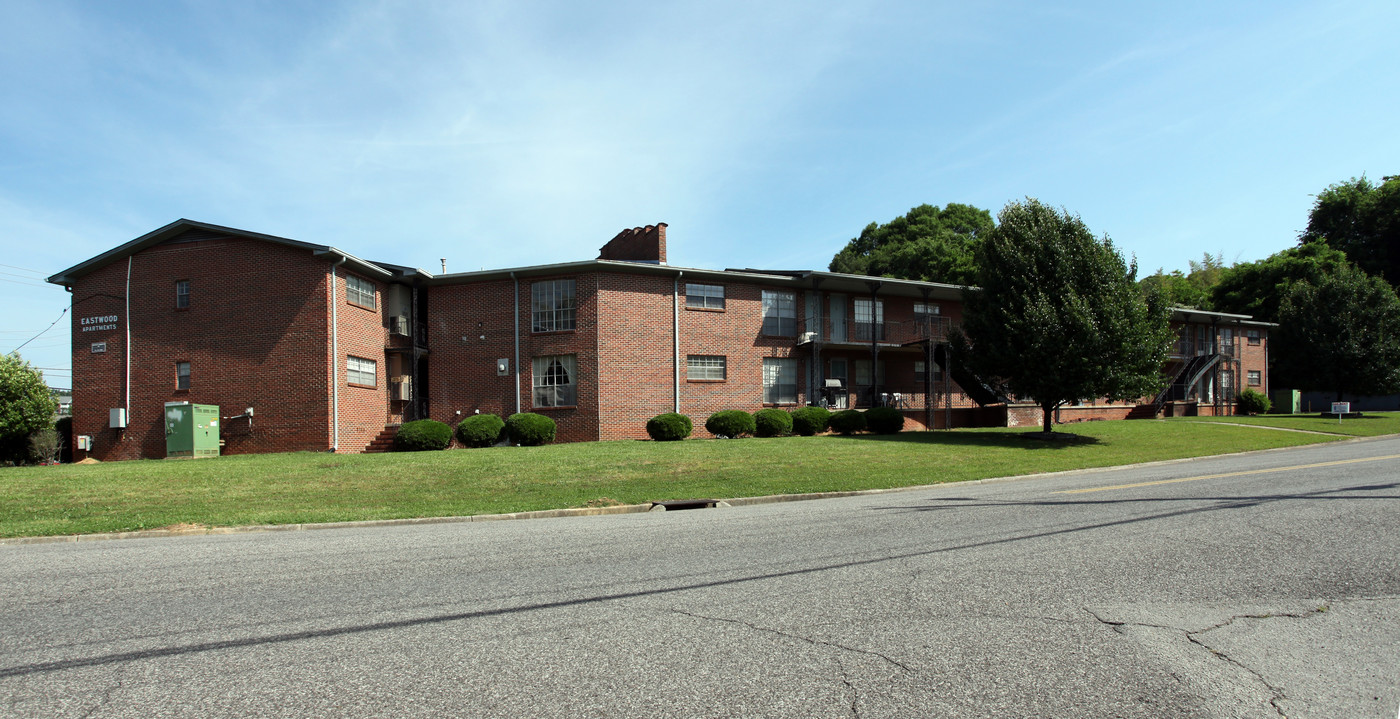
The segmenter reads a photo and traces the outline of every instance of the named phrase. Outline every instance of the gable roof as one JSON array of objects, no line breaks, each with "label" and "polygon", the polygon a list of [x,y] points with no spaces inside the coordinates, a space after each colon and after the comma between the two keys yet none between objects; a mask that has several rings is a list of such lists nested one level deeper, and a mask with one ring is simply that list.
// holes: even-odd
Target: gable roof
[{"label": "gable roof", "polygon": [[182,218],[160,228],[85,261],[47,278],[47,282],[60,285],[69,285],[74,280],[141,251],[160,244],[191,231],[263,241],[311,251],[316,256],[339,260],[361,272],[380,277],[388,277],[393,274],[390,270],[362,259],[331,246],[315,244],[186,219]]}]

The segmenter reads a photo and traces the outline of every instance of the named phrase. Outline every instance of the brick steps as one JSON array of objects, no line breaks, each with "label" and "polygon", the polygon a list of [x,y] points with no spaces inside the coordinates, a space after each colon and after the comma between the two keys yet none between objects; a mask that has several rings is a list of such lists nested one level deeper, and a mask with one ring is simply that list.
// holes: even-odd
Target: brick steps
[{"label": "brick steps", "polygon": [[1161,410],[1160,406],[1152,403],[1136,405],[1124,419],[1156,419],[1160,414]]},{"label": "brick steps", "polygon": [[386,425],[383,431],[378,434],[365,449],[363,453],[379,453],[388,452],[393,450],[394,441],[400,425]]}]

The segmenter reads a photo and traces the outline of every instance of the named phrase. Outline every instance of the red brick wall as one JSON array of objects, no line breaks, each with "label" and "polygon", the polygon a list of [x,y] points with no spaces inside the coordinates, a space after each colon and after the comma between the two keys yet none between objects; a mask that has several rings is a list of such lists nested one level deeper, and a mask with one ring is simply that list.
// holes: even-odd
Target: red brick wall
[{"label": "red brick wall", "polygon": [[[327,262],[315,258],[307,251],[254,240],[230,238],[157,245],[131,257],[131,318],[125,308],[127,261],[118,261],[77,280],[73,286],[74,433],[91,435],[96,443],[90,455],[103,460],[165,456],[163,403],[179,401],[219,405],[222,417],[242,414],[246,407],[255,407],[255,418],[221,420],[226,453],[321,450],[329,447],[327,279]],[[126,431],[108,429],[108,409],[124,406],[125,337],[129,320],[132,337],[131,370],[131,404]],[[117,314],[116,330],[84,332],[81,318]],[[175,389],[175,362],[191,362],[190,390]],[[175,281],[190,281],[190,307],[175,309]],[[93,341],[107,341],[107,352],[93,355],[90,348]]]},{"label": "red brick wall", "polygon": [[[342,266],[336,268],[336,287],[334,295],[337,329],[335,341],[338,356],[333,359],[339,391],[339,420],[337,453],[354,453],[363,451],[390,421],[389,364],[384,350],[389,339],[385,304],[386,284]],[[352,303],[347,298],[346,288],[348,274],[370,282],[375,286],[376,299],[373,309]],[[350,356],[375,361],[376,379],[374,385],[349,384],[347,377],[347,363]]]},{"label": "red brick wall", "polygon": [[[514,367],[514,342],[513,281],[505,280],[432,287],[428,289],[429,359],[428,398],[431,417],[454,425],[464,417],[478,413],[491,413],[505,418],[515,412],[517,371],[519,375],[520,411],[540,413],[556,420],[558,442],[598,440],[598,371],[597,366],[598,274],[586,274],[545,278],[522,278],[519,283],[520,367]],[[576,330],[541,333],[531,332],[531,283],[569,277],[576,281]],[[537,356],[575,354],[578,368],[577,406],[567,408],[533,407],[533,358]],[[505,358],[512,364],[508,376],[497,376],[496,360]]]}]

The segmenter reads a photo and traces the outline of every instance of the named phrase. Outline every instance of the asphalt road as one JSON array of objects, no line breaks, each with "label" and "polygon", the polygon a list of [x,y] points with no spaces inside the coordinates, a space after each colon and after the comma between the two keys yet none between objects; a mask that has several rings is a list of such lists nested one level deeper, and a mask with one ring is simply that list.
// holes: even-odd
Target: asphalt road
[{"label": "asphalt road", "polygon": [[472,716],[529,717],[1398,717],[1400,704],[1400,439],[1382,440],[828,500],[635,515],[49,544],[0,546],[0,715],[26,717],[341,717]]}]

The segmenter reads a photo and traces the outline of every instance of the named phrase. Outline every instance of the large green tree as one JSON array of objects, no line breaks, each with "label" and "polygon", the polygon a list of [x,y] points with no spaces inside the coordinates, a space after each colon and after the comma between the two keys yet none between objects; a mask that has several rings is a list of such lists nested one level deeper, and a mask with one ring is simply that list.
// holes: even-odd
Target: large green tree
[{"label": "large green tree", "polygon": [[1300,238],[1303,244],[1325,243],[1345,253],[1349,259],[1369,274],[1381,276],[1393,286],[1400,286],[1400,177],[1385,177],[1378,186],[1363,176],[1328,187],[1318,195],[1309,217],[1307,228]]},{"label": "large green tree", "polygon": [[1343,253],[1323,243],[1313,243],[1286,249],[1257,262],[1237,264],[1223,270],[1218,283],[1211,288],[1209,304],[1211,309],[1222,312],[1249,315],[1257,320],[1273,322],[1278,321],[1278,310],[1283,294],[1289,285],[1298,281],[1314,281],[1333,272],[1348,263]]},{"label": "large green tree", "polygon": [[1350,265],[1343,265],[1320,277],[1291,283],[1282,295],[1275,349],[1276,371],[1299,389],[1335,392],[1339,401],[1345,393],[1367,395],[1400,392],[1400,299],[1387,282]]},{"label": "large green tree", "polygon": [[1141,279],[1138,284],[1146,291],[1151,290],[1161,293],[1165,301],[1173,306],[1190,307],[1200,309],[1211,309],[1211,290],[1220,280],[1227,267],[1224,263],[1223,254],[1212,255],[1205,253],[1200,261],[1189,261],[1190,273],[1183,273],[1180,269],[1165,274],[1161,268],[1154,274]]},{"label": "large green tree", "polygon": [[974,248],[994,226],[990,212],[969,205],[950,203],[941,208],[926,204],[913,208],[908,213],[885,224],[872,223],[835,255],[829,266],[830,271],[967,285],[972,276]]},{"label": "large green tree", "polygon": [[1162,384],[1161,369],[1173,338],[1168,326],[1170,310],[1157,292],[1143,293],[1135,282],[1136,266],[1126,264],[1107,236],[1097,240],[1079,217],[1031,199],[1009,203],[998,215],[998,225],[977,249],[975,287],[967,289],[961,337],[955,339],[974,371],[984,378],[998,378],[1016,395],[1034,400],[1044,411],[1044,432],[1050,434],[1056,407],[1093,398],[1134,399],[1154,393]]},{"label": "large green tree", "polygon": [[16,353],[0,356],[0,459],[22,462],[27,455],[27,438],[34,431],[52,427],[57,404],[39,371],[34,369]]}]

